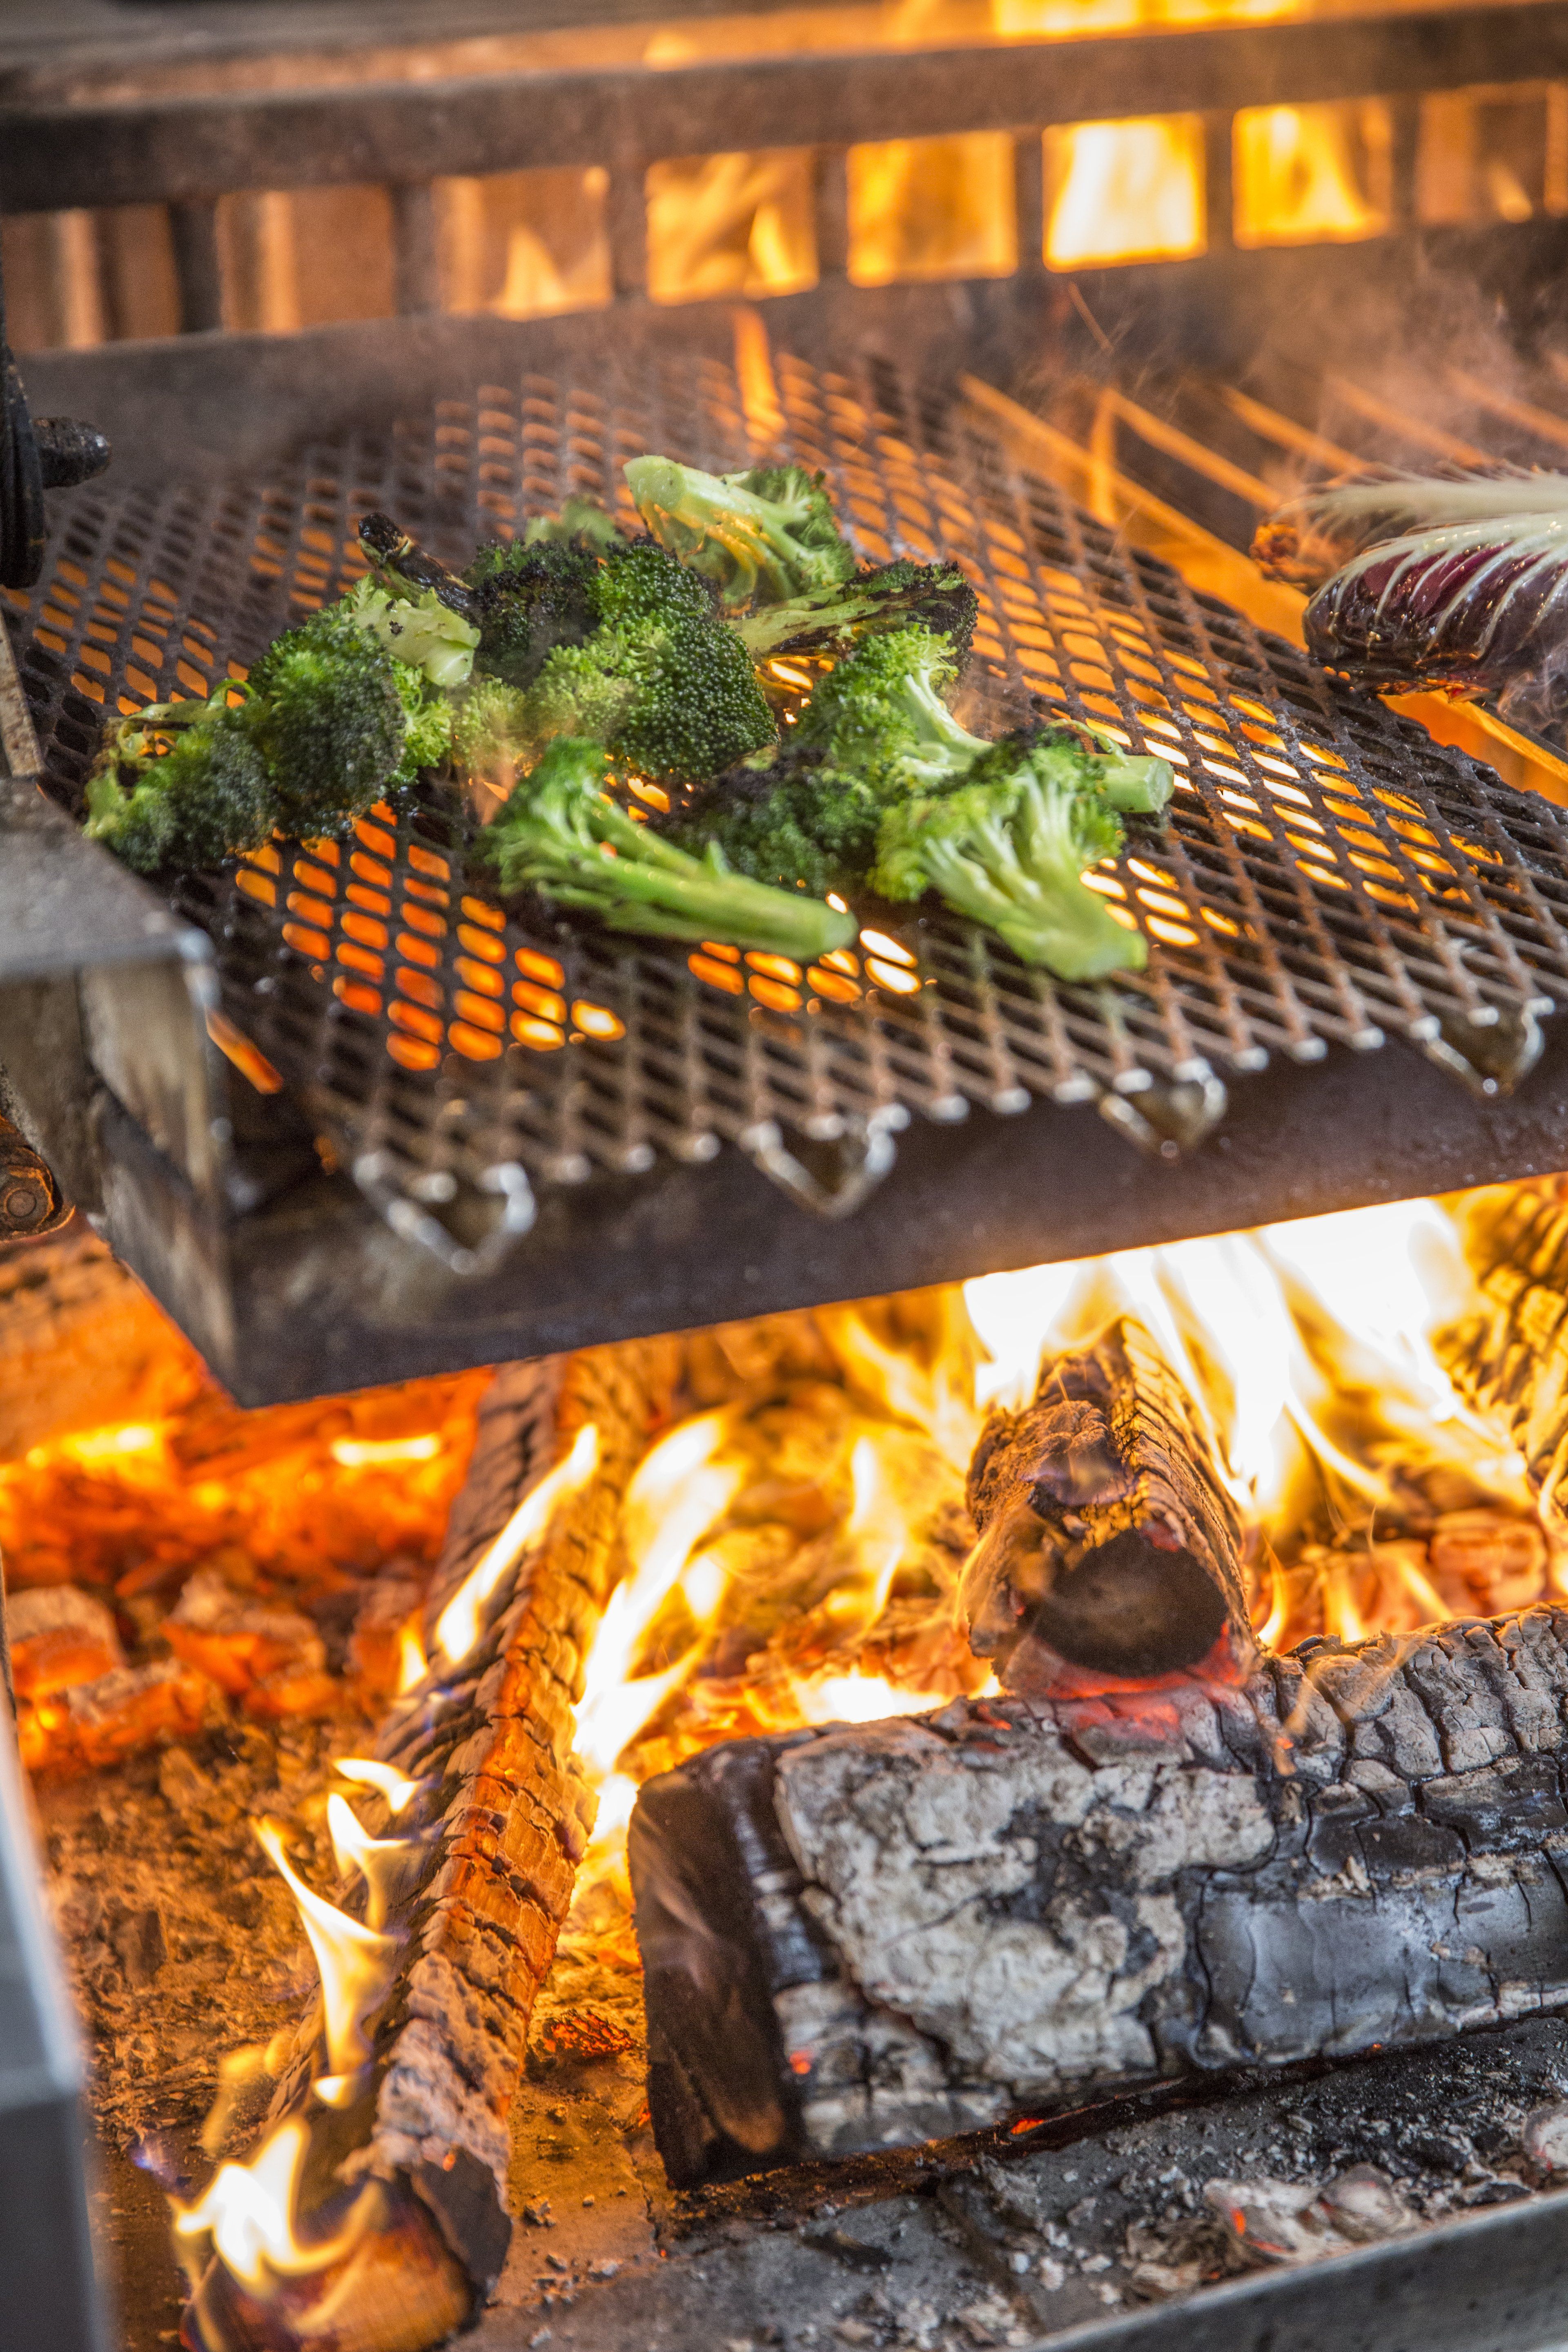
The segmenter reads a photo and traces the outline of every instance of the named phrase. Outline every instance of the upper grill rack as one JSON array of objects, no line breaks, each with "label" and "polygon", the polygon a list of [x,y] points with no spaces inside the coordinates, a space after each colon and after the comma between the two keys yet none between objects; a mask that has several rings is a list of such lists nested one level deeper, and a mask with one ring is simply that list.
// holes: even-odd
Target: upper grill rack
[{"label": "upper grill rack", "polygon": [[103,712],[213,685],[359,569],[357,521],[384,506],[449,561],[578,489],[624,505],[622,460],[650,447],[722,471],[778,450],[821,468],[864,553],[954,559],[976,583],[982,608],[970,687],[992,730],[1044,709],[1109,725],[1173,759],[1181,782],[1165,827],[1136,829],[1105,883],[1150,936],[1147,971],[1093,988],[1057,985],[969,924],[926,914],[806,974],[777,958],[630,947],[589,931],[524,931],[465,877],[465,824],[435,791],[405,815],[372,814],[351,843],[275,847],[184,887],[178,903],[214,940],[229,1045],[247,1067],[246,1040],[296,1092],[394,1223],[471,1265],[476,1234],[525,1226],[531,1190],[710,1156],[732,1142],[818,1208],[850,1206],[888,1162],[906,1120],[1096,1099],[1147,1143],[1191,1139],[1223,1107],[1226,1076],[1403,1035],[1489,1090],[1529,1066],[1537,1016],[1568,997],[1568,818],[1373,702],[1358,699],[1010,461],[973,414],[918,392],[876,359],[840,371],[781,353],[761,385],[710,360],[647,361],[587,383],[487,385],[374,441],[348,437],[310,449],[262,483],[198,480],[74,495],[34,600],[22,666],[54,793],[77,803]]}]

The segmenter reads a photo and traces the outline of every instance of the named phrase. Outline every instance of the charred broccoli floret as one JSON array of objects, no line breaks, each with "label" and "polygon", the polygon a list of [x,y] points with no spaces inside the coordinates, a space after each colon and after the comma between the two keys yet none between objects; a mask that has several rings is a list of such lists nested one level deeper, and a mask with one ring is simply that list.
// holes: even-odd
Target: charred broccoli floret
[{"label": "charred broccoli floret", "polygon": [[771,762],[756,756],[726,772],[705,793],[689,796],[661,828],[689,847],[716,839],[731,865],[761,880],[802,881],[814,889],[847,887],[862,877],[873,856],[880,815],[889,803],[915,790],[944,788],[989,747],[960,726],[941,697],[957,667],[948,640],[922,627],[913,626],[866,639],[819,682]]},{"label": "charred broccoli floret", "polygon": [[843,653],[858,639],[876,632],[920,624],[948,637],[960,666],[967,658],[978,614],[978,599],[962,572],[955,565],[924,565],[900,560],[858,572],[854,578],[818,592],[744,614],[733,625],[759,665],[777,656]]},{"label": "charred broccoli floret", "polygon": [[601,565],[592,551],[575,542],[496,544],[482,550],[465,577],[474,593],[473,611],[479,635],[475,667],[518,687],[529,687],[556,646],[581,645],[600,623]]},{"label": "charred broccoli floret", "polygon": [[934,888],[953,910],[996,930],[1024,962],[1046,967],[1066,982],[1089,982],[1118,970],[1142,970],[1148,953],[1142,933],[1124,928],[1082,878],[1084,869],[1117,851],[1122,837],[1121,822],[1103,786],[1092,782],[1092,761],[1076,739],[1050,730],[1002,740],[972,765],[963,783],[945,793],[916,795],[890,807],[881,820],[870,886],[889,900],[911,900]]},{"label": "charred broccoli floret", "polygon": [[593,740],[650,779],[705,780],[772,740],[775,724],[743,645],[718,616],[708,583],[650,539],[640,539],[608,551],[599,579],[600,625],[581,645],[559,646],[546,660],[528,695],[531,735],[537,743],[565,733]]},{"label": "charred broccoli floret", "polygon": [[883,804],[865,780],[834,768],[819,750],[801,745],[791,735],[770,760],[765,754],[737,765],[658,822],[660,832],[698,855],[716,842],[730,866],[759,880],[788,887],[797,884],[819,895],[831,888],[845,889],[860,877],[872,859]]},{"label": "charred broccoli floret", "polygon": [[855,553],[841,535],[821,477],[794,466],[758,468],[721,478],[663,457],[646,455],[629,461],[624,470],[634,501],[649,531],[670,551],[716,583],[725,609],[741,612],[754,603],[768,604],[827,588],[850,577],[856,567]]},{"label": "charred broccoli floret", "polygon": [[689,940],[716,940],[809,961],[854,938],[854,919],[799,892],[773,889],[730,871],[716,845],[703,858],[692,857],[634,821],[605,792],[609,762],[598,744],[563,736],[551,743],[534,771],[516,787],[501,814],[482,836],[482,850],[509,891],[531,887],[556,905],[594,912],[609,929]]},{"label": "charred broccoli floret", "polygon": [[269,837],[277,820],[277,800],[265,761],[247,730],[244,709],[229,706],[226,688],[210,701],[186,701],[150,707],[120,724],[103,745],[87,786],[88,835],[110,846],[132,870],[151,874],[164,868],[195,869],[214,865],[237,849],[258,846]]}]

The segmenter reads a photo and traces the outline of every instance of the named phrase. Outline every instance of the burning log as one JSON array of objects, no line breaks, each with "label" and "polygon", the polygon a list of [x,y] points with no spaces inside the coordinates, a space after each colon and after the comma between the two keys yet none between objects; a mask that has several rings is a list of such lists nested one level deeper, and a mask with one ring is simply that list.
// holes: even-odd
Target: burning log
[{"label": "burning log", "polygon": [[[431,1672],[392,1709],[374,1759],[347,1766],[347,1776],[385,1791],[395,1836],[368,1837],[341,1798],[333,1843],[366,1880],[362,1918],[345,1916],[292,1881],[317,1955],[337,1940],[337,1993],[323,1960],[324,2011],[309,2021],[273,2104],[270,2135],[248,2168],[226,2167],[178,2227],[216,2248],[182,2329],[189,2352],[282,2352],[328,2336],[338,2352],[420,2352],[478,2312],[507,2251],[508,2105],[522,2069],[532,2003],[550,1966],[592,1823],[593,1800],[570,1752],[584,1652],[621,1566],[616,1539],[623,1490],[667,1404],[679,1354],[673,1342],[652,1341],[499,1372],[482,1405],[474,1458],[426,1612]],[[258,2234],[250,2221],[265,2176],[270,2223]],[[290,1878],[279,1839],[268,1849]]]},{"label": "burning log", "polygon": [[1349,1647],[1319,1640],[1266,1662],[1247,1683],[1037,1706],[1021,1698],[954,1702],[936,1714],[741,1742],[709,1751],[644,1787],[630,1829],[630,1860],[646,1979],[653,2124],[668,2172],[680,2187],[768,2164],[917,2142],[1168,2078],[1428,2041],[1568,2002],[1568,1904],[1557,1861],[1568,1824],[1568,1612],[1541,1605],[1518,1616]]},{"label": "burning log", "polygon": [[1250,1659],[1253,1648],[1239,1561],[1241,1532],[1194,1406],[1141,1323],[1125,1317],[1110,1324],[1091,1344],[1046,1364],[1033,1402],[1021,1412],[992,1412],[976,1446],[969,1475],[968,1505],[979,1535],[958,1596],[974,1651],[992,1657],[1006,1687],[1037,1696],[1063,1687],[1064,1666],[1102,1676],[1148,1678],[1211,1664],[1232,1672]]}]

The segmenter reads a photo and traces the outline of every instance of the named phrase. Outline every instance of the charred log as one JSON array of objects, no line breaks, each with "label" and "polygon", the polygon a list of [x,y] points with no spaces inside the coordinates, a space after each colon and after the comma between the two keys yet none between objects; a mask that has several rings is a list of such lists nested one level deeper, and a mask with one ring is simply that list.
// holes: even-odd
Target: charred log
[{"label": "charred log", "polygon": [[968,1504],[980,1537],[958,1596],[975,1652],[992,1656],[1007,1688],[1041,1696],[1062,1685],[1062,1666],[1142,1679],[1196,1667],[1227,1640],[1235,1659],[1249,1659],[1251,1641],[1239,1561],[1240,1530],[1195,1412],[1146,1330],[1132,1318],[1121,1318],[1089,1345],[1046,1364],[1033,1402],[1021,1412],[993,1412],[981,1435],[969,1472]]},{"label": "charred log", "polygon": [[298,2230],[305,2243],[353,2239],[340,2260],[260,2294],[215,2260],[188,2310],[183,2335],[192,2352],[279,2352],[330,2336],[338,2352],[420,2352],[479,2309],[507,2250],[508,2109],[523,2067],[532,2003],[550,1967],[593,1821],[593,1798],[571,1755],[573,1719],[587,1646],[619,1569],[618,1526],[623,1490],[667,1404],[678,1358],[673,1343],[658,1340],[500,1370],[481,1406],[476,1451],[427,1607],[430,1628],[527,1496],[591,1423],[598,1433],[597,1472],[563,1497],[544,1543],[525,1553],[488,1595],[480,1636],[460,1663],[433,1673],[392,1711],[376,1752],[423,1786],[396,1828],[426,1832],[426,1858],[386,1921],[407,1943],[372,2033],[374,2057],[365,2087],[349,2110],[311,2105],[310,2085],[326,2068],[318,2016],[309,2020],[274,2102],[268,2127],[300,2116],[310,2126]]},{"label": "charred log", "polygon": [[1568,2002],[1568,1612],[1546,1608],[1352,1649],[1319,1640],[1268,1663],[1244,1685],[1034,1706],[1021,1698],[955,1703],[932,1715],[720,1747],[645,1786],[631,1825],[630,1858],[647,1987],[653,2128],[670,2178],[681,2187],[779,2161],[831,2157],[952,2134],[1161,2079],[1424,2042]]}]

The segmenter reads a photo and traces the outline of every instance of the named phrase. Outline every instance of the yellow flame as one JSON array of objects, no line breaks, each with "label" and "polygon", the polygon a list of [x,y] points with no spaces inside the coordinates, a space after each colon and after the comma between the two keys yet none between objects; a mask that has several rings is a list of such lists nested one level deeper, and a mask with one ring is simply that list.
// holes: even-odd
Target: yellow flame
[{"label": "yellow flame", "polygon": [[1044,133],[1047,195],[1046,262],[1055,270],[1158,257],[1173,257],[1202,253],[1205,241],[1204,125],[1200,116],[1181,116],[1080,123],[1049,129]]},{"label": "yellow flame", "polygon": [[[795,1696],[804,1720],[812,1724],[873,1722],[897,1716],[927,1712],[945,1705],[950,1694],[906,1690],[879,1675],[856,1673],[841,1675],[795,1679]],[[997,1687],[993,1677],[989,1688]]]},{"label": "yellow flame", "polygon": [[[162,1446],[163,1425],[139,1423],[90,1432],[58,1441],[54,1450],[86,1465],[151,1452]],[[49,1449],[42,1446],[31,1450],[28,1461],[46,1459]]]},{"label": "yellow flame", "polygon": [[339,1871],[346,1877],[357,1872],[364,1880],[368,1892],[366,1927],[373,1931],[383,1928],[411,1858],[420,1852],[422,1841],[413,1838],[376,1840],[364,1830],[343,1796],[334,1793],[327,1801],[327,1824]]},{"label": "yellow flame", "polygon": [[438,1432],[425,1434],[388,1440],[340,1439],[333,1441],[330,1449],[333,1460],[342,1467],[355,1468],[403,1461],[428,1461],[436,1458],[442,1452],[443,1439]]},{"label": "yellow flame", "polygon": [[[1363,1509],[1394,1503],[1393,1469],[1446,1465],[1521,1517],[1532,1511],[1521,1458],[1462,1404],[1436,1353],[1431,1335],[1474,1307],[1476,1291],[1454,1224],[1436,1202],[1373,1208],[968,1282],[964,1300],[984,1353],[976,1368],[975,1402],[1016,1410],[1032,1397],[1043,1354],[1079,1346],[1113,1315],[1131,1311],[1148,1327],[1200,1416],[1244,1520],[1283,1541],[1328,1490]],[[1324,1569],[1329,1630],[1352,1639],[1369,1630],[1342,1563]],[[1436,1587],[1413,1560],[1386,1547],[1379,1555],[1425,1622],[1447,1614]],[[1260,1635],[1276,1640],[1289,1621],[1286,1596],[1277,1579]]]},{"label": "yellow flame", "polygon": [[333,1769],[342,1778],[352,1782],[373,1788],[382,1794],[394,1818],[400,1814],[426,1784],[378,1759],[350,1757],[333,1759]]},{"label": "yellow flame", "polygon": [[1392,142],[1389,110],[1380,100],[1359,100],[1241,110],[1235,118],[1236,242],[1245,247],[1279,243],[1353,240],[1377,234],[1388,225]]},{"label": "yellow flame", "polygon": [[733,1412],[726,1408],[690,1418],[668,1433],[646,1456],[627,1487],[622,1527],[631,1570],[612,1595],[595,1639],[585,1670],[584,1696],[575,1710],[577,1752],[597,1778],[609,1775],[622,1749],[692,1670],[700,1651],[696,1647],[661,1672],[633,1678],[632,1666],[658,1611],[679,1586],[699,1603],[692,1614],[710,1621],[722,1591],[718,1564],[697,1555],[697,1546],[725,1512],[744,1475],[738,1464],[717,1465],[712,1458],[733,1426]]},{"label": "yellow flame", "polygon": [[466,1657],[479,1637],[484,1604],[523,1556],[541,1542],[558,1505],[582,1489],[592,1476],[598,1462],[598,1434],[595,1424],[584,1425],[568,1454],[530,1491],[443,1611],[436,1627],[437,1644],[447,1660],[457,1664]]},{"label": "yellow flame", "polygon": [[428,1663],[417,1623],[411,1620],[400,1629],[398,1643],[398,1666],[396,1696],[405,1696],[423,1682],[428,1670]]},{"label": "yellow flame", "polygon": [[264,2289],[269,2275],[299,2278],[330,2266],[351,2250],[363,2221],[362,2206],[377,2193],[371,2183],[356,2200],[341,2230],[328,2242],[302,2245],[296,2233],[295,2220],[300,2177],[308,2144],[307,2127],[296,2119],[280,2125],[248,2165],[225,2162],[197,2204],[175,2209],[174,2228],[182,2240],[210,2234],[217,2255],[235,2275],[255,2289]]},{"label": "yellow flame", "polygon": [[401,1941],[356,1921],[309,1888],[288,1863],[279,1825],[265,1821],[257,1827],[258,1839],[290,1889],[316,1959],[321,1979],[330,2074],[350,2074],[368,2061],[372,2051],[363,2025],[385,1994]]}]

